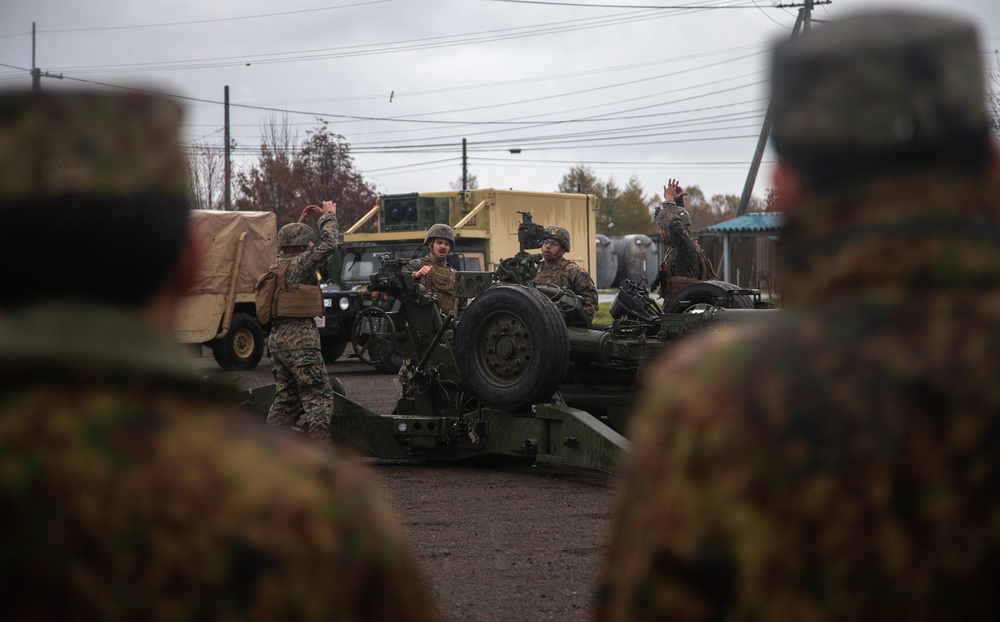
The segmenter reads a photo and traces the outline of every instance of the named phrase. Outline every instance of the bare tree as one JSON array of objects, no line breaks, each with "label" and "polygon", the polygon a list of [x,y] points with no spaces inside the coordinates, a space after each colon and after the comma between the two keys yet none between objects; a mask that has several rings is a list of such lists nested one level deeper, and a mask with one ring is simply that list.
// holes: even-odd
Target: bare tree
[{"label": "bare tree", "polygon": [[991,118],[990,119],[995,138],[1000,139],[1000,50],[994,50],[994,63],[988,74],[988,101],[990,106]]},{"label": "bare tree", "polygon": [[189,191],[191,204],[194,209],[224,209],[224,150],[220,147],[210,145],[206,143],[195,143],[188,149],[188,160],[191,182]]},{"label": "bare tree", "polygon": [[292,172],[294,152],[296,148],[297,138],[291,130],[291,124],[286,114],[279,119],[274,115],[270,115],[261,125],[261,141],[258,162],[247,170],[236,175],[238,189],[241,196],[233,202],[239,210],[274,211],[282,222],[289,222],[295,219],[283,218],[285,211],[294,211],[292,204],[299,198],[296,193],[297,185]]}]

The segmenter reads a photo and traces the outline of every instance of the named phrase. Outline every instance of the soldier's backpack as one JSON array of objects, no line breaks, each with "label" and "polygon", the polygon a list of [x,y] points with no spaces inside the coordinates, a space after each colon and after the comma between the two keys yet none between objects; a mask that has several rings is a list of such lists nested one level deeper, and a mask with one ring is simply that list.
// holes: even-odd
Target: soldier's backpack
[{"label": "soldier's backpack", "polygon": [[275,317],[315,317],[324,315],[322,292],[318,285],[296,284],[286,287],[285,278],[291,259],[280,260],[266,272],[260,276],[255,286],[255,301],[257,318],[261,325],[269,324]]}]

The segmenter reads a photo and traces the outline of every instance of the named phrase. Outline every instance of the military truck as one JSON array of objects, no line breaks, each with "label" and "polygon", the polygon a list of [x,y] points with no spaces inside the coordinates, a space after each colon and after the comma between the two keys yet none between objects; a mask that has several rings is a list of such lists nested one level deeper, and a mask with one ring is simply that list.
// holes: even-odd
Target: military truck
[{"label": "military truck", "polygon": [[176,337],[182,343],[199,346],[206,345],[210,347],[219,366],[226,370],[247,370],[255,368],[261,359],[265,343],[263,331],[257,320],[254,299],[254,286],[258,278],[274,262],[277,250],[276,233],[276,217],[274,212],[194,210],[191,217],[204,233],[207,241],[207,253],[195,288],[182,302],[176,320]]},{"label": "military truck", "polygon": [[[407,260],[421,257],[429,251],[423,244],[426,231],[435,223],[451,224],[456,234],[455,246],[449,260],[455,269],[461,271],[494,271],[504,257],[511,257],[519,251],[517,232],[523,213],[532,213],[537,221],[568,228],[572,243],[568,256],[594,277],[597,266],[595,213],[598,205],[596,195],[535,192],[493,189],[476,189],[465,192],[455,191],[383,195],[372,209],[344,232],[340,249],[328,266],[329,277],[322,286],[326,311],[320,331],[324,357],[329,363],[337,359],[351,342],[351,332],[355,319],[361,311],[373,306],[389,309],[392,303],[390,295],[381,293],[374,299],[362,291],[369,285],[371,276],[379,270],[381,257],[389,253],[394,259]],[[396,373],[403,360],[395,353],[376,367],[386,373]],[[358,233],[359,228],[376,217],[379,231],[373,233]]]}]

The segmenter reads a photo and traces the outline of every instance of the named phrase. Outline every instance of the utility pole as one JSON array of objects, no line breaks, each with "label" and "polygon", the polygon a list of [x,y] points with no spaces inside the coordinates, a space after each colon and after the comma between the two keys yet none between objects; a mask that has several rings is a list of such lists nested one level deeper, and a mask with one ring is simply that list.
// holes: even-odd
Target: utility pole
[{"label": "utility pole", "polygon": [[462,191],[463,193],[467,191],[468,187],[467,154],[467,141],[464,137],[462,140]]},{"label": "utility pole", "polygon": [[[744,215],[747,211],[759,168],[771,129],[773,118],[773,108],[769,100],[769,102],[755,151],[736,212],[737,217]],[[791,38],[798,36],[800,29],[804,27],[808,29],[807,23],[811,21],[810,14],[813,4],[812,0],[806,0],[805,6],[799,9],[797,19],[792,31]]]},{"label": "utility pole", "polygon": [[224,154],[224,209],[228,211],[232,211],[231,196],[231,154],[230,121],[229,86],[225,84],[224,91],[224,139],[225,143]]},{"label": "utility pole", "polygon": [[42,72],[36,65],[36,23],[32,22],[32,37],[31,41],[32,53],[32,67],[31,71],[32,81],[32,92],[38,95],[41,91],[41,76],[63,79],[62,73],[57,75],[46,72]]},{"label": "utility pole", "polygon": [[40,93],[41,87],[41,71],[36,65],[36,23],[32,22],[32,68],[31,72],[32,78],[32,90],[34,94]]}]

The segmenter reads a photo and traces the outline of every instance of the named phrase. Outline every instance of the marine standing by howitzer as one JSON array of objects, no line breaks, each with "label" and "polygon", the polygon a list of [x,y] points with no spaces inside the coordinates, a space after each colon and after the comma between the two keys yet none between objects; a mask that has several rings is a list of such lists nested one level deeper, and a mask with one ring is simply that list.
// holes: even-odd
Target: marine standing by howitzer
[{"label": "marine standing by howitzer", "polygon": [[437,296],[440,310],[443,314],[453,313],[459,317],[467,304],[467,299],[455,297],[455,269],[448,264],[448,257],[454,247],[455,239],[454,230],[447,224],[435,224],[428,229],[424,242],[429,249],[428,255],[412,261],[408,266],[416,279]]},{"label": "marine standing by howitzer", "polygon": [[[454,230],[448,225],[439,223],[430,226],[423,242],[429,249],[428,254],[407,264],[406,269],[412,272],[414,278],[436,297],[440,312],[445,315],[454,314],[456,318],[463,312],[468,302],[467,298],[458,298],[455,291],[456,271],[448,263],[448,257],[454,247],[455,239]],[[398,373],[399,379],[405,396],[411,396],[413,391],[412,374],[411,366],[415,361],[408,363],[405,360]],[[452,334],[450,330],[446,334],[450,340]]]},{"label": "marine standing by howitzer", "polygon": [[539,285],[553,285],[570,289],[582,300],[584,313],[592,320],[598,309],[598,297],[595,285],[590,275],[575,263],[564,256],[570,249],[569,231],[563,227],[551,226],[544,229],[548,237],[541,244],[542,261],[532,281]]},{"label": "marine standing by howitzer", "polygon": [[[313,318],[323,315],[322,295],[315,272],[338,247],[338,225],[335,202],[325,200],[322,207],[311,205],[302,210],[299,222],[284,225],[278,233],[278,258],[268,271],[277,275],[278,285],[275,289],[274,311],[268,345],[273,365],[276,395],[267,417],[267,425],[293,426],[301,415],[311,437],[325,443],[331,442],[329,423],[333,408],[333,391],[321,352],[319,331]],[[319,213],[320,245],[314,245],[314,232],[305,220],[312,213]],[[285,308],[281,303],[283,297],[297,300]]]},{"label": "marine standing by howitzer", "polygon": [[683,197],[688,194],[682,190],[677,180],[670,179],[668,185],[664,186],[664,202],[655,215],[655,221],[659,227],[664,250],[664,256],[650,289],[660,295],[664,300],[668,300],[683,287],[694,282],[715,279],[716,275],[714,268],[697,241],[690,233],[691,221],[690,215],[683,205]]}]

